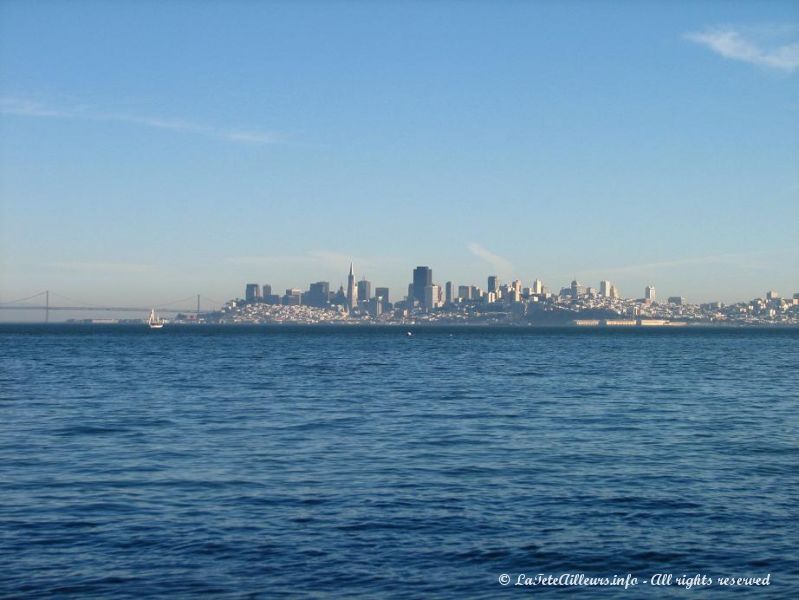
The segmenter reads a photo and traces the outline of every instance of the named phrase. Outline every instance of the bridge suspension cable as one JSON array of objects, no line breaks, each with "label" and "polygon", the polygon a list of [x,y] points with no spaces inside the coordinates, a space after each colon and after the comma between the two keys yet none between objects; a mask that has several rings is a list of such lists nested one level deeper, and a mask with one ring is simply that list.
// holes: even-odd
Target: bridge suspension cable
[{"label": "bridge suspension cable", "polygon": [[[200,312],[201,306],[201,301],[211,305],[211,310],[215,310],[224,305],[224,303],[199,294],[156,304],[149,304],[145,307],[113,306],[102,305],[74,298],[55,292],[45,290],[29,296],[13,300],[0,302],[0,309],[45,310],[45,321],[49,320],[49,311],[56,310],[83,311],[109,311],[132,312],[149,311],[152,306],[160,311],[180,313],[184,312],[189,313]],[[38,304],[23,304],[27,302],[42,297]],[[184,306],[192,301],[192,308]],[[59,302],[53,303],[54,298]]]},{"label": "bridge suspension cable", "polygon": [[[51,292],[52,295],[75,304],[77,306],[83,306],[87,308],[105,308],[104,306],[69,297],[59,293]],[[160,309],[174,307],[174,305],[194,299],[197,296],[193,295],[188,297],[155,304],[153,306]]]},{"label": "bridge suspension cable", "polygon": [[23,298],[10,301],[6,301],[0,302],[0,305],[13,304],[17,304],[47,294],[47,291],[42,291],[38,293],[24,298]]}]

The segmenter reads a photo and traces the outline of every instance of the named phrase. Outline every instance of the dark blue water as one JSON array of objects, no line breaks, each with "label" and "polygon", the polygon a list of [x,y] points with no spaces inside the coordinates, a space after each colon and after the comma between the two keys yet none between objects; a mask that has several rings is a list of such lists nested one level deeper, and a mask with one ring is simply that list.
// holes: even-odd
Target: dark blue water
[{"label": "dark blue water", "polygon": [[[11,597],[196,597],[487,598],[551,594],[628,598],[709,596],[799,598],[799,331],[548,331],[418,330],[412,338],[397,329],[164,328],[3,326],[0,330],[0,595]],[[639,584],[635,589],[514,587],[518,574],[654,575],[771,576],[769,587],[683,589]],[[511,586],[499,585],[500,574],[510,574]]]}]

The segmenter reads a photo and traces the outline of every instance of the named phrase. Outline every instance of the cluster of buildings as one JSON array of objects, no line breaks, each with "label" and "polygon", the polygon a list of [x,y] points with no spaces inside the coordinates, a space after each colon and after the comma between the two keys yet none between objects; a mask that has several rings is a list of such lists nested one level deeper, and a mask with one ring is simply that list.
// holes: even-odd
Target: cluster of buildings
[{"label": "cluster of buildings", "polygon": [[[372,282],[365,279],[355,281],[354,264],[351,264],[347,279],[347,289],[341,286],[338,291],[332,291],[329,282],[323,281],[312,283],[307,291],[296,288],[286,289],[283,295],[273,294],[271,284],[247,283],[243,303],[292,306],[307,306],[319,308],[342,307],[349,313],[376,316],[395,309],[411,311],[430,311],[456,305],[475,304],[501,304],[506,305],[528,301],[541,301],[554,297],[541,280],[535,280],[530,287],[523,287],[520,280],[502,284],[496,275],[488,276],[486,290],[478,286],[464,285],[455,286],[451,281],[442,286],[433,282],[433,272],[429,266],[418,266],[413,271],[412,280],[403,299],[392,305],[388,287],[372,287]],[[560,296],[575,299],[589,297],[619,298],[619,291],[608,281],[601,281],[599,289],[583,286],[574,280],[570,287],[561,289]],[[654,287],[646,288],[646,298],[654,300]]]},{"label": "cluster of buildings", "polygon": [[248,304],[257,304],[312,307],[317,308],[332,308],[343,309],[349,313],[378,316],[390,308],[389,289],[385,287],[376,287],[372,294],[372,283],[364,278],[359,281],[355,280],[354,267],[351,263],[348,276],[346,292],[342,285],[336,293],[331,290],[329,282],[322,281],[311,283],[307,292],[297,288],[286,289],[283,295],[273,294],[271,285],[267,284],[262,286],[255,283],[246,283],[244,302]]},{"label": "cluster of buildings", "polygon": [[334,308],[323,308],[294,304],[290,305],[257,303],[247,303],[232,309],[228,308],[221,313],[225,315],[223,322],[234,324],[314,324],[350,322],[348,313]]},{"label": "cluster of buildings", "polygon": [[504,283],[495,275],[488,276],[485,289],[472,285],[454,285],[450,280],[443,285],[434,282],[432,269],[427,266],[415,267],[405,296],[392,303],[388,287],[374,287],[367,279],[356,280],[354,267],[351,263],[346,286],[333,291],[328,281],[313,282],[306,291],[296,288],[286,289],[284,294],[273,294],[270,284],[246,283],[244,298],[229,302],[221,312],[208,316],[207,321],[238,323],[363,323],[370,322],[415,324],[419,323],[548,324],[587,326],[598,325],[668,325],[698,323],[759,324],[799,325],[799,293],[786,300],[772,290],[764,298],[728,306],[718,302],[697,305],[686,303],[684,298],[677,296],[668,297],[666,301],[658,301],[655,286],[645,286],[642,297],[634,299],[622,298],[618,289],[609,281],[601,281],[597,287],[586,286],[575,280],[555,294],[538,279],[525,287],[520,280]]},{"label": "cluster of buildings", "polygon": [[715,312],[713,316],[716,320],[749,325],[799,325],[799,293],[793,294],[792,298],[783,298],[775,291],[768,291],[765,298],[759,298],[746,302],[725,306],[715,302],[713,306],[707,306],[706,310]]}]

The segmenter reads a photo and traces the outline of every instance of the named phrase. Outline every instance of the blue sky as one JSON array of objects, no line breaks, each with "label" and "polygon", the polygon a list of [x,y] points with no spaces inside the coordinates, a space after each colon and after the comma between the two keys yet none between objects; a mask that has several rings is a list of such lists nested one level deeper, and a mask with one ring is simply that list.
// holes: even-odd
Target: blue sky
[{"label": "blue sky", "polygon": [[610,278],[625,296],[640,297],[646,284],[655,284],[660,296],[682,295],[693,301],[750,299],[774,288],[786,295],[799,291],[799,6],[794,2],[227,2],[3,2],[0,6],[0,301],[49,289],[69,296],[118,303],[149,304],[197,293],[222,300],[242,294],[245,281],[306,288],[310,281],[344,282],[350,258],[358,274],[403,296],[415,264],[431,265],[436,282],[485,285],[485,276],[542,280],[555,291],[575,277],[591,285]]}]

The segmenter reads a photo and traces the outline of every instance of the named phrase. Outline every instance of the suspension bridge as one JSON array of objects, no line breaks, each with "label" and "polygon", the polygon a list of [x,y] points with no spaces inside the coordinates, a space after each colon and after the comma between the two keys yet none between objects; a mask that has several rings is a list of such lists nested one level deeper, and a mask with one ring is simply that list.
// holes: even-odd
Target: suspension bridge
[{"label": "suspension bridge", "polygon": [[46,289],[30,296],[0,303],[0,310],[29,311],[42,311],[44,322],[50,322],[50,311],[67,311],[89,313],[106,313],[110,312],[119,313],[142,313],[144,317],[153,309],[160,313],[169,314],[192,314],[199,315],[205,308],[205,312],[216,310],[221,307],[224,303],[197,294],[183,298],[153,304],[145,307],[133,306],[105,306],[74,299]]}]

